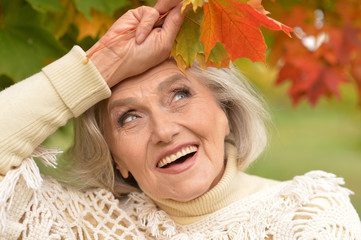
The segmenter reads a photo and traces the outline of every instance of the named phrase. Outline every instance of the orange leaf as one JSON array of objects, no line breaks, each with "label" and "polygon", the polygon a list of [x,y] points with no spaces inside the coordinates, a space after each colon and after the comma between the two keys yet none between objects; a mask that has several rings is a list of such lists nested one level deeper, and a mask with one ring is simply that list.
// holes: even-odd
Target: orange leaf
[{"label": "orange leaf", "polygon": [[261,0],[250,0],[246,3],[248,4],[258,11],[259,12],[265,15],[268,14],[269,14],[269,12],[265,10],[261,3],[263,1]]},{"label": "orange leaf", "polygon": [[113,18],[105,14],[100,12],[92,11],[91,15],[93,19],[92,23],[82,14],[78,14],[75,19],[75,23],[76,23],[79,29],[78,41],[88,36],[93,37],[91,38],[101,37],[110,27],[113,24],[114,20]]},{"label": "orange leaf", "polygon": [[222,42],[229,55],[230,59],[234,61],[239,58],[245,57],[254,62],[258,61],[265,63],[266,46],[260,27],[262,25],[273,30],[282,30],[288,35],[294,30],[270,18],[256,10],[247,3],[229,0],[218,1],[214,0],[209,0],[207,4],[204,5],[204,18],[201,26],[202,30],[201,41],[204,45],[205,49],[205,57],[208,59],[210,52],[217,42]]},{"label": "orange leaf", "polygon": [[342,83],[347,82],[347,78],[340,67],[336,65],[331,65],[326,63],[321,59],[317,59],[312,56],[312,54],[308,54],[297,58],[290,58],[286,60],[285,64],[281,69],[277,80],[277,84],[281,83],[289,79],[292,83],[288,93],[293,100],[294,105],[298,104],[301,99],[306,98],[314,107],[322,95],[329,97],[335,96],[340,99],[339,85]]}]

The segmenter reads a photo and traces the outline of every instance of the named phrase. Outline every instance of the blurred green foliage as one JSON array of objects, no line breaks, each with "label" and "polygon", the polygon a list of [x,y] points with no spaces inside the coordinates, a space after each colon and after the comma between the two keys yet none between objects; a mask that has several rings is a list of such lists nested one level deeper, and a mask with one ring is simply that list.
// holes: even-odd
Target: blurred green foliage
[{"label": "blurred green foliage", "polygon": [[[94,25],[94,28],[98,28],[102,20],[109,22],[110,18],[112,22],[130,8],[134,8],[143,5],[152,5],[156,1],[150,0],[143,1],[139,0],[0,0],[0,90],[27,77],[37,72],[45,65],[65,54],[72,46],[77,45],[87,49],[96,41],[103,32],[99,29],[95,29],[91,32],[88,30],[89,36],[81,36],[79,35],[85,25]],[[98,19],[93,19],[94,14]]]}]

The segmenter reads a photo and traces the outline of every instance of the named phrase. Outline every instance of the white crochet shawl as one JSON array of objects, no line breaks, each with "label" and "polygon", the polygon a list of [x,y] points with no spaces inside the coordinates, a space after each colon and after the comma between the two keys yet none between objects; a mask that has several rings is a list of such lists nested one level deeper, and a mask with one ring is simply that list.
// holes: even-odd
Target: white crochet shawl
[{"label": "white crochet shawl", "polygon": [[[257,192],[205,217],[197,222],[186,225],[177,224],[163,211],[158,209],[150,198],[141,193],[131,193],[125,202],[118,200],[109,192],[103,189],[96,189],[85,192],[80,192],[70,187],[64,186],[49,177],[42,178],[36,165],[32,158],[27,158],[19,168],[9,171],[0,183],[0,239],[161,239],[188,240],[217,239],[221,240],[230,239],[266,239],[270,240],[301,239],[347,239],[356,240],[361,239],[361,224],[357,214],[350,202],[349,197],[350,191],[339,186],[344,181],[331,174],[320,171],[315,171],[296,177],[292,181],[283,182],[271,188]],[[39,147],[33,156],[50,165],[55,164],[56,151],[46,150]]]}]

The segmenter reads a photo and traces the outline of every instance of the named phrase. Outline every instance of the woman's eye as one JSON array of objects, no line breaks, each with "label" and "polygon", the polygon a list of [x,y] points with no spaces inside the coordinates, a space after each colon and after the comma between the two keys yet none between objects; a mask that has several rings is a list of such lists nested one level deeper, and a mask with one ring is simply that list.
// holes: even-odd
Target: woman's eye
[{"label": "woman's eye", "polygon": [[177,101],[181,99],[186,97],[187,96],[183,93],[178,93],[177,95],[176,93],[175,100]]},{"label": "woman's eye", "polygon": [[124,123],[126,123],[136,119],[138,117],[135,115],[131,115],[127,117],[126,117],[123,122]]},{"label": "woman's eye", "polygon": [[188,89],[178,89],[174,91],[175,95],[174,96],[174,100],[177,101],[183,98],[189,97],[190,95],[190,93]]},{"label": "woman's eye", "polygon": [[126,124],[140,117],[135,114],[128,112],[127,112],[125,113],[119,118],[118,122],[121,127]]}]

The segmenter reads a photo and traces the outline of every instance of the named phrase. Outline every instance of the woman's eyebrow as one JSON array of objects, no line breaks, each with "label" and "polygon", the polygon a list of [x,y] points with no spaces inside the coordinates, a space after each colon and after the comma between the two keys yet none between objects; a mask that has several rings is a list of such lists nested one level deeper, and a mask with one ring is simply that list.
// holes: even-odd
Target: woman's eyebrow
[{"label": "woman's eyebrow", "polygon": [[178,73],[173,75],[172,75],[167,78],[158,85],[158,91],[160,92],[165,88],[174,83],[175,81],[180,80],[185,80],[189,81],[188,80],[183,74]]},{"label": "woman's eyebrow", "polygon": [[[163,90],[165,88],[173,84],[175,81],[180,80],[189,80],[182,74],[178,73],[173,75],[172,75],[167,78],[158,85],[157,89],[159,92]],[[111,111],[114,107],[119,106],[131,104],[137,102],[137,99],[132,97],[128,97],[130,98],[119,99],[115,100],[109,104],[109,112],[111,112]]]},{"label": "woman's eyebrow", "polygon": [[119,106],[125,105],[137,102],[136,98],[131,97],[129,98],[119,99],[114,101],[110,103],[109,108],[109,112],[111,112],[111,111],[114,107]]}]

